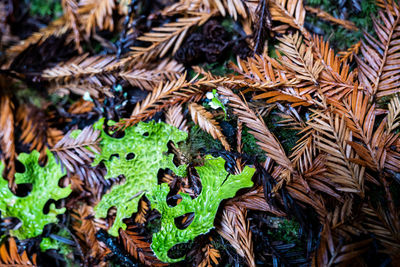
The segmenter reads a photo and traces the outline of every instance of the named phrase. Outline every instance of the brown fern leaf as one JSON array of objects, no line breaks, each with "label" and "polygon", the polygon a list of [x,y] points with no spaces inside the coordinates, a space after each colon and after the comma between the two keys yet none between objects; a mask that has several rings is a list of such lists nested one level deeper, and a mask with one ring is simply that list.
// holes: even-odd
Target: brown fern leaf
[{"label": "brown fern leaf", "polygon": [[375,0],[376,5],[381,8],[384,9],[388,8],[390,12],[394,15],[396,14],[395,8],[399,7],[395,0]]},{"label": "brown fern leaf", "polygon": [[188,132],[188,129],[187,122],[182,113],[182,107],[178,105],[174,105],[168,109],[165,115],[166,115],[166,123],[171,125],[183,131]]},{"label": "brown fern leaf", "polygon": [[272,30],[279,32],[283,32],[287,29],[289,25],[300,30],[301,32],[305,31],[304,24],[305,17],[306,15],[306,11],[303,5],[303,0],[269,0],[270,6],[270,11],[272,20],[279,21],[287,25],[276,27]]},{"label": "brown fern leaf", "polygon": [[321,59],[324,66],[328,66],[320,73],[319,82],[322,92],[326,97],[340,99],[350,92],[357,86],[355,82],[355,74],[350,71],[349,65],[345,62],[341,61],[339,57],[335,55],[334,50],[330,47],[329,43],[324,41],[322,37],[314,36],[312,43],[314,49],[318,55],[322,55]]},{"label": "brown fern leaf", "polygon": [[72,212],[71,215],[73,219],[72,222],[72,228],[75,234],[79,241],[81,247],[84,253],[85,261],[90,266],[107,266],[105,258],[110,252],[106,245],[98,241],[96,237],[96,233],[101,229],[106,230],[109,226],[105,220],[101,219],[94,219],[94,212],[92,207],[88,205],[80,205],[80,207]]},{"label": "brown fern leaf", "polygon": [[143,224],[145,223],[147,219],[146,216],[150,210],[150,206],[145,200],[141,199],[139,203],[138,210],[138,211],[135,216],[135,223]]},{"label": "brown fern leaf", "polygon": [[42,77],[50,81],[55,81],[61,83],[71,82],[71,80],[84,78],[93,79],[91,83],[98,83],[102,80],[97,76],[103,74],[105,75],[104,79],[106,79],[110,72],[110,70],[113,70],[118,61],[115,56],[93,56],[91,57],[87,54],[83,54],[83,55],[73,58],[54,67],[43,71]]},{"label": "brown fern leaf", "polygon": [[326,162],[326,154],[319,154],[313,161],[311,165],[302,173],[304,178],[307,182],[307,184],[310,188],[316,192],[324,193],[333,197],[342,202],[342,195],[334,189],[337,187],[337,184],[335,183],[325,175],[327,170],[327,166],[325,166]]},{"label": "brown fern leaf", "polygon": [[222,16],[226,16],[226,14],[228,14],[235,20],[237,20],[239,15],[243,18],[247,18],[247,12],[245,6],[242,1],[243,0],[202,0],[203,4],[209,9],[211,10],[218,9],[220,13]]},{"label": "brown fern leaf", "polygon": [[349,62],[353,61],[354,56],[358,54],[361,46],[361,41],[358,42],[354,44],[349,48],[345,51],[342,51],[338,53],[339,57],[340,57],[340,61],[343,62],[349,61]]},{"label": "brown fern leaf", "polygon": [[96,29],[96,27],[100,30],[108,30],[113,31],[114,27],[114,23],[112,15],[113,10],[115,7],[115,0],[83,0],[78,4],[80,5],[79,12],[80,16],[85,17],[81,20],[85,21],[85,29],[87,36]]},{"label": "brown fern leaf", "polygon": [[349,159],[356,158],[356,155],[352,147],[347,143],[352,141],[352,135],[350,130],[346,125],[345,119],[341,116],[328,111],[324,113],[320,111],[315,111],[316,117],[308,124],[312,127],[320,134],[316,138],[316,143],[320,150],[328,154],[326,158],[326,164],[328,171],[326,174],[332,181],[340,185],[336,190],[347,192],[357,193],[363,196],[364,192],[364,180],[365,168],[354,163]]},{"label": "brown fern leaf", "polygon": [[94,130],[92,126],[87,126],[82,130],[76,138],[71,137],[71,132],[69,132],[51,149],[55,154],[57,158],[66,169],[71,172],[78,172],[79,168],[79,165],[83,165],[91,162],[95,155],[95,153],[100,153],[100,148],[98,145],[100,141],[99,137],[101,132],[98,130]]},{"label": "brown fern leaf", "polygon": [[225,150],[230,151],[230,146],[222,132],[222,130],[219,125],[217,121],[213,118],[213,115],[209,112],[202,106],[195,103],[190,103],[188,107],[193,121],[196,124],[203,130],[210,134],[214,139],[216,139],[220,140],[225,149]]},{"label": "brown fern leaf", "polygon": [[316,15],[317,17],[322,19],[333,23],[341,26],[349,30],[353,31],[357,31],[358,29],[354,23],[354,22],[337,18],[319,8],[317,8],[309,6],[305,6],[306,11]]},{"label": "brown fern leaf", "polygon": [[[218,267],[219,263],[218,259],[221,258],[220,252],[210,243],[209,242],[202,250],[203,255],[203,259],[198,266],[201,267],[210,267],[214,265]],[[211,237],[210,238],[210,242],[212,242],[213,241]]]},{"label": "brown fern leaf", "polygon": [[11,266],[9,267],[16,266],[14,267],[21,266],[37,266],[36,263],[36,254],[34,254],[28,257],[27,251],[24,250],[21,254],[18,250],[18,248],[15,240],[13,237],[9,237],[6,242],[2,243],[0,247],[0,266]]},{"label": "brown fern leaf", "polygon": [[148,238],[144,236],[139,233],[140,229],[135,225],[128,225],[127,230],[120,229],[120,241],[123,245],[125,249],[129,254],[142,263],[149,266],[164,266],[169,265],[159,261],[156,257],[151,249],[150,244],[148,242]]},{"label": "brown fern leaf", "polygon": [[[387,13],[380,9],[379,14],[379,19],[374,19],[374,27],[379,40],[377,40],[369,34],[365,32],[365,41],[362,41],[361,49],[361,53],[365,60],[362,60],[360,56],[356,56],[356,60],[359,70],[359,78],[360,82],[367,91],[369,95],[378,97],[378,98],[398,92],[398,88],[400,85],[400,67],[396,59],[400,56],[399,31],[400,33],[400,7],[393,5],[386,5]],[[389,13],[390,7],[393,8],[395,14]]]},{"label": "brown fern leaf", "polygon": [[146,33],[142,36],[137,38],[138,40],[151,43],[151,45],[147,47],[132,47],[132,51],[126,60],[130,61],[134,60],[136,62],[146,62],[157,57],[163,57],[170,49],[173,45],[172,54],[174,54],[178,50],[189,30],[195,26],[200,26],[206,22],[214,13],[193,13],[190,17],[184,18],[180,18],[175,22],[166,23],[161,27],[153,28],[151,32]]},{"label": "brown fern leaf", "polygon": [[113,56],[91,56],[86,54],[73,58],[66,62],[61,63],[56,66],[43,71],[42,76],[45,79],[60,86],[70,84],[81,84],[84,89],[85,82],[99,87],[104,86],[112,86],[120,79],[125,80],[134,86],[137,86],[142,89],[151,90],[160,82],[166,80],[172,80],[178,78],[183,70],[183,66],[175,61],[166,59],[158,64],[138,64],[131,68],[125,70],[121,70],[125,65],[121,63],[125,60],[120,60]]},{"label": "brown fern leaf", "polygon": [[68,113],[73,114],[83,114],[92,112],[94,107],[94,103],[90,101],[86,101],[83,99],[79,99],[79,100],[75,102],[69,107],[68,112]]},{"label": "brown fern leaf", "polygon": [[184,69],[180,69],[179,71],[174,72],[158,70],[153,70],[139,69],[137,70],[133,70],[119,73],[119,76],[123,79],[129,82],[132,86],[136,86],[140,88],[145,90],[152,91],[160,82],[170,80],[178,79]]},{"label": "brown fern leaf", "polygon": [[392,218],[384,211],[382,207],[378,207],[377,210],[367,206],[364,206],[362,210],[367,216],[363,225],[369,231],[378,239],[385,249],[383,252],[386,253],[392,257],[393,262],[398,262],[399,258],[400,248],[399,236],[400,238],[399,229],[400,228],[396,228],[396,222],[393,220],[397,220],[400,218]]},{"label": "brown fern leaf", "polygon": [[16,156],[14,134],[14,105],[9,95],[0,96],[0,143],[3,154],[6,164],[6,169],[4,173],[9,181],[9,188],[15,187],[13,186],[15,170],[15,162]]},{"label": "brown fern leaf", "polygon": [[253,88],[257,90],[261,90],[266,91],[270,89],[276,89],[283,86],[295,86],[299,82],[295,79],[288,79],[286,74],[286,70],[280,63],[266,55],[262,56],[256,54],[254,58],[250,58],[246,61],[239,58],[237,59],[238,65],[230,63],[230,67],[238,73],[241,74],[233,76],[231,81],[225,82],[228,84],[233,84],[238,85],[244,87],[248,87]]},{"label": "brown fern leaf", "polygon": [[313,165],[313,160],[317,153],[315,144],[314,140],[315,130],[311,127],[306,124],[295,109],[288,104],[288,108],[287,108],[277,102],[277,106],[282,113],[277,114],[284,120],[279,121],[279,126],[289,127],[294,130],[298,130],[301,131],[297,134],[301,136],[297,141],[295,146],[291,150],[291,154],[289,157],[296,166],[298,170],[302,173]]},{"label": "brown fern leaf", "polygon": [[[369,97],[364,92],[356,87],[350,95],[339,105],[336,101],[331,104],[338,108],[337,111],[344,116],[345,116],[347,125],[352,132],[353,136],[361,140],[364,146],[362,146],[354,142],[348,142],[365,161],[363,165],[375,170],[381,169],[381,158],[383,155],[384,150],[382,149],[385,147],[380,145],[384,134],[383,123],[380,128],[379,126],[377,131],[374,131],[375,119],[376,119],[375,110],[375,103],[370,104]],[[373,140],[379,143],[379,147],[377,143],[373,144]]]},{"label": "brown fern leaf", "polygon": [[400,97],[397,95],[390,100],[388,107],[387,126],[387,130],[389,133],[392,132],[400,126]]},{"label": "brown fern leaf", "polygon": [[64,15],[67,19],[67,23],[69,23],[71,27],[73,34],[76,47],[76,48],[80,54],[84,52],[80,44],[81,36],[80,27],[80,23],[77,16],[78,6],[77,2],[74,0],[62,0],[62,5],[64,13]]},{"label": "brown fern leaf", "polygon": [[274,160],[277,163],[282,166],[291,173],[294,172],[294,168],[291,162],[286,155],[281,145],[277,139],[269,130],[266,126],[263,120],[258,116],[255,113],[247,104],[242,98],[235,94],[230,89],[222,87],[218,87],[218,93],[230,99],[228,105],[233,108],[233,111],[246,126],[251,129],[250,133],[257,139],[257,143],[267,154],[267,156]]},{"label": "brown fern leaf", "polygon": [[239,208],[234,205],[229,205],[231,206],[226,206],[222,214],[220,225],[217,226],[217,230],[219,234],[227,240],[235,249],[238,254],[246,259],[248,266],[255,266],[255,263],[253,247],[252,236],[249,223],[246,219],[247,215],[246,209]]},{"label": "brown fern leaf", "polygon": [[371,239],[367,239],[360,241],[351,243],[346,241],[346,243],[337,241],[333,235],[329,223],[325,223],[323,229],[321,233],[321,239],[320,244],[313,258],[312,267],[321,266],[331,266],[337,264],[344,263],[353,260],[361,255],[366,252],[369,248],[369,244],[371,243]]},{"label": "brown fern leaf", "polygon": [[27,48],[32,44],[41,43],[48,38],[53,35],[57,36],[61,36],[69,31],[69,26],[66,17],[63,16],[51,22],[47,27],[43,28],[38,32],[32,34],[26,39],[21,41],[17,44],[7,49],[6,52],[7,55],[12,58],[19,54]]},{"label": "brown fern leaf", "polygon": [[16,120],[20,127],[22,131],[20,138],[24,144],[29,144],[31,149],[39,151],[40,155],[40,159],[43,160],[46,155],[46,149],[52,147],[63,137],[63,133],[59,130],[50,126],[43,111],[36,107],[31,105],[24,105],[18,107],[16,115]]},{"label": "brown fern leaf", "polygon": [[196,81],[197,77],[195,77],[189,82],[185,81],[186,73],[177,80],[171,81],[165,83],[160,83],[158,87],[153,90],[146,98],[135,106],[130,118],[124,120],[116,125],[119,127],[126,127],[135,124],[140,121],[154,116],[157,112],[176,104],[181,104],[190,100],[197,101],[203,97],[205,93],[205,88],[216,85],[220,80],[209,81],[206,77]]},{"label": "brown fern leaf", "polygon": [[301,80],[308,81],[312,82],[314,84],[318,84],[318,79],[323,67],[319,59],[314,62],[314,56],[312,52],[312,48],[307,46],[302,43],[302,39],[298,32],[293,35],[286,35],[278,39],[281,43],[279,44],[278,49],[285,54],[282,64],[292,71],[296,73],[296,77]]},{"label": "brown fern leaf", "polygon": [[255,188],[248,192],[244,194],[231,199],[227,203],[227,205],[233,205],[239,208],[247,210],[257,210],[271,213],[279,217],[285,216],[285,213],[277,208],[271,205],[270,203],[266,202],[264,192],[262,186]]}]

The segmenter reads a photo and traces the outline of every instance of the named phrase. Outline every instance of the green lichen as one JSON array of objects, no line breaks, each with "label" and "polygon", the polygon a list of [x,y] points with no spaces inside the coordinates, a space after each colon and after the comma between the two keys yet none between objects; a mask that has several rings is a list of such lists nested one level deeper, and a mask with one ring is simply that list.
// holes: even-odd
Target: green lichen
[{"label": "green lichen", "polygon": [[[32,190],[26,197],[19,197],[14,195],[8,188],[8,182],[4,179],[0,178],[0,209],[3,217],[15,217],[19,219],[22,224],[20,228],[16,230],[11,230],[10,234],[21,240],[35,237],[41,234],[44,226],[50,223],[55,223],[58,221],[56,216],[65,212],[65,208],[57,209],[53,203],[50,205],[48,214],[43,214],[43,209],[48,200],[58,200],[67,197],[71,192],[70,187],[60,188],[58,184],[60,179],[66,174],[61,171],[61,167],[57,164],[53,155],[50,151],[47,151],[48,162],[43,168],[38,164],[39,156],[39,152],[34,151],[29,154],[22,153],[18,156],[18,160],[25,166],[25,173],[15,173],[15,180],[16,184],[32,184]],[[0,164],[0,173],[3,172],[4,166]]]},{"label": "green lichen", "polygon": [[[122,219],[131,217],[133,213],[137,212],[137,205],[142,195],[146,194],[148,198],[153,189],[158,183],[157,174],[160,169],[170,169],[180,176],[185,176],[186,165],[182,165],[177,168],[173,162],[173,154],[167,154],[168,149],[167,145],[170,141],[177,143],[186,139],[187,134],[168,124],[151,122],[146,123],[141,122],[134,126],[126,129],[124,137],[118,139],[111,137],[102,130],[100,145],[102,152],[96,155],[93,165],[97,165],[103,161],[107,169],[107,178],[117,177],[122,175],[126,178],[124,184],[114,185],[109,193],[104,196],[95,208],[96,217],[106,217],[109,209],[113,206],[117,208],[116,218],[113,225],[109,230],[109,234],[117,237],[119,228],[127,229]],[[102,129],[103,119],[93,126],[98,129]]]},{"label": "green lichen", "polygon": [[[233,197],[239,189],[253,186],[251,179],[256,169],[246,166],[241,174],[237,175],[231,175],[225,169],[225,160],[221,158],[215,158],[211,156],[207,156],[203,166],[199,167],[195,167],[200,177],[202,185],[202,192],[197,198],[193,199],[187,194],[180,193],[182,200],[176,207],[170,207],[166,201],[167,196],[170,190],[167,184],[160,185],[154,190],[150,200],[152,207],[158,210],[162,214],[161,225],[161,230],[153,235],[153,241],[151,246],[157,257],[162,261],[171,263],[183,260],[185,258],[171,259],[168,255],[168,251],[175,245],[185,243],[193,239],[200,234],[204,234],[214,227],[214,221],[220,202],[225,199]],[[194,219],[188,227],[182,230],[177,228],[174,222],[175,218],[194,212]]]}]

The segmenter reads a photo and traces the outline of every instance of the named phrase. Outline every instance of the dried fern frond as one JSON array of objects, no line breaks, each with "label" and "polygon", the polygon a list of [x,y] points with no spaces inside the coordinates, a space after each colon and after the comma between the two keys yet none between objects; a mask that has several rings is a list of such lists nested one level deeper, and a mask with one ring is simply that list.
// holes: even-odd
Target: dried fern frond
[{"label": "dried fern frond", "polygon": [[[67,93],[62,90],[70,91],[81,95],[87,91],[93,96],[97,98],[98,92],[106,92],[103,87],[112,86],[121,79],[129,82],[132,86],[136,86],[142,89],[151,91],[157,85],[162,81],[178,79],[183,69],[182,65],[173,60],[164,60],[153,69],[146,69],[138,65],[134,68],[120,71],[120,69],[124,65],[114,56],[96,56],[90,57],[86,54],[81,56],[73,58],[52,68],[44,70],[41,76],[49,81],[54,85],[53,89],[63,94]],[[85,87],[90,88],[85,90]]]},{"label": "dried fern frond", "polygon": [[247,18],[247,12],[245,6],[242,1],[243,0],[203,0],[203,4],[209,9],[211,10],[218,9],[220,13],[222,16],[226,16],[226,14],[229,14],[234,20],[238,20],[238,15],[242,17],[243,18]]},{"label": "dried fern frond", "polygon": [[397,6],[391,6],[393,9],[395,14],[381,10],[379,12],[379,19],[374,19],[374,26],[378,39],[377,41],[374,37],[367,33],[364,34],[365,39],[362,43],[361,48],[361,53],[364,59],[356,55],[356,60],[359,70],[359,81],[371,96],[375,96],[379,98],[385,96],[398,92],[398,88],[400,85],[400,66],[398,63],[398,57],[400,57],[399,41],[400,23],[400,8]]},{"label": "dried fern frond", "polygon": [[105,258],[110,252],[106,245],[98,241],[96,237],[96,233],[101,229],[106,230],[109,226],[105,220],[101,219],[94,219],[94,212],[92,207],[85,204],[74,210],[71,214],[72,218],[72,228],[79,241],[80,245],[83,250],[86,262],[91,265],[100,266],[107,266],[107,264],[104,260]]},{"label": "dried fern frond", "polygon": [[241,209],[250,210],[256,210],[271,213],[279,217],[285,216],[285,213],[266,201],[264,193],[262,186],[259,186],[244,194],[236,197],[228,201],[227,204],[228,206],[233,205]]},{"label": "dried fern frond", "polygon": [[96,27],[102,30],[108,30],[113,31],[114,27],[114,23],[112,13],[115,8],[115,0],[81,0],[79,4],[79,15],[86,18],[82,18],[85,22],[85,30],[87,35],[94,31]]},{"label": "dried fern frond", "polygon": [[285,24],[288,24],[272,30],[279,32],[283,32],[289,27],[286,25],[299,29],[302,33],[304,30],[304,22],[306,14],[306,11],[303,5],[303,0],[269,0],[270,6],[270,11],[272,20],[279,21]]},{"label": "dried fern frond", "polygon": [[362,212],[367,216],[363,222],[364,227],[374,235],[378,239],[385,249],[383,252],[389,254],[392,258],[394,262],[398,262],[400,253],[400,229],[398,211],[396,215],[396,213],[390,212],[390,210],[384,209],[379,203],[376,209],[371,204],[369,205],[365,204],[362,208]]},{"label": "dried fern frond", "polygon": [[16,155],[14,133],[14,105],[9,95],[2,95],[0,98],[0,143],[4,158],[6,162],[6,170],[5,174],[9,182],[9,188],[13,187],[14,178],[15,170],[15,163]]},{"label": "dried fern frond", "polygon": [[18,250],[18,248],[15,240],[13,237],[9,237],[6,242],[2,243],[0,247],[0,265],[3,266],[37,266],[36,263],[36,254],[32,254],[29,258],[27,252],[24,250],[21,254]]},{"label": "dried fern frond", "polygon": [[177,80],[171,81],[165,83],[160,83],[159,86],[142,101],[135,106],[130,118],[124,120],[116,126],[125,127],[135,124],[140,121],[154,116],[157,112],[176,104],[180,104],[192,100],[195,102],[202,98],[205,93],[205,89],[211,86],[214,87],[224,79],[210,80],[206,76],[197,81],[197,76],[190,81],[185,81],[186,73]]},{"label": "dried fern frond", "polygon": [[336,241],[332,233],[329,223],[325,223],[323,229],[321,233],[321,239],[320,244],[313,258],[312,267],[321,266],[329,266],[335,264],[339,264],[347,262],[356,258],[360,256],[364,253],[368,251],[371,239],[367,239],[360,241],[351,243],[346,241],[346,243],[342,242]]},{"label": "dried fern frond", "polygon": [[65,168],[71,172],[77,172],[79,169],[79,165],[83,165],[91,162],[95,155],[95,153],[101,153],[99,145],[100,140],[99,138],[100,134],[100,130],[94,130],[92,126],[86,126],[75,138],[71,136],[71,132],[69,132],[50,150],[55,153],[56,157],[61,163]]},{"label": "dried fern frond", "polygon": [[188,129],[187,122],[182,113],[182,107],[179,105],[175,105],[171,107],[170,107],[165,114],[166,116],[166,123],[171,125],[183,131],[188,132]]},{"label": "dried fern frond", "polygon": [[396,95],[390,101],[388,107],[387,126],[387,131],[390,132],[394,131],[396,129],[400,126],[400,97]]},{"label": "dried fern frond", "polygon": [[169,80],[173,80],[178,79],[183,71],[183,68],[178,71],[154,70],[140,69],[136,69],[128,71],[121,72],[117,75],[123,79],[129,82],[133,86],[135,86],[145,90],[152,91],[160,82]]},{"label": "dried fern frond", "polygon": [[320,111],[315,111],[316,116],[308,124],[312,127],[320,134],[316,136],[316,144],[320,150],[328,154],[326,158],[326,164],[328,171],[326,174],[332,181],[340,185],[336,190],[347,192],[357,193],[363,196],[364,192],[364,180],[365,168],[354,163],[349,159],[356,158],[356,155],[352,147],[347,143],[352,141],[352,135],[350,129],[346,126],[346,122],[344,118],[338,114],[334,114],[328,111],[324,113]]},{"label": "dried fern frond", "polygon": [[[343,115],[346,119],[347,126],[351,131],[353,136],[361,140],[364,146],[354,142],[349,143],[364,160],[366,165],[375,170],[381,169],[380,164],[384,151],[384,146],[380,145],[384,137],[383,124],[374,131],[375,119],[376,119],[375,110],[375,103],[371,104],[369,101],[369,97],[361,90],[355,87],[352,93],[340,104],[333,102],[332,104],[337,108],[337,112]],[[340,107],[344,104],[344,108]]]},{"label": "dried fern frond", "polygon": [[147,219],[146,216],[150,210],[151,207],[150,206],[144,199],[141,199],[138,206],[138,211],[135,216],[135,223],[143,224],[145,223]]},{"label": "dried fern frond", "polygon": [[330,47],[329,42],[324,42],[323,37],[313,36],[312,41],[313,47],[317,54],[321,56],[322,63],[325,67],[321,73],[319,79],[319,83],[321,88],[321,92],[330,99],[334,98],[339,99],[343,98],[346,94],[350,93],[357,85],[355,82],[355,74],[350,71],[350,67],[347,63],[342,61],[336,54],[335,56],[334,50]]},{"label": "dried fern frond", "polygon": [[24,144],[30,145],[31,150],[35,150],[39,151],[41,160],[46,156],[46,149],[53,147],[63,136],[63,132],[55,128],[50,127],[49,123],[46,121],[46,117],[43,111],[33,106],[23,105],[18,107],[16,115],[16,120],[20,127],[22,131],[20,138]]},{"label": "dried fern frond", "polygon": [[145,47],[132,47],[132,51],[126,61],[142,62],[146,62],[157,57],[163,57],[173,46],[172,53],[173,55],[178,50],[189,30],[195,26],[200,26],[206,22],[214,13],[193,13],[190,17],[180,18],[175,22],[166,23],[160,27],[153,28],[151,32],[146,33],[142,36],[138,37],[137,40],[148,42],[152,45]]},{"label": "dried fern frond", "polygon": [[44,70],[42,74],[42,77],[50,81],[65,82],[63,83],[69,82],[73,79],[87,78],[96,79],[98,80],[93,80],[93,83],[99,83],[99,78],[95,75],[99,75],[105,73],[105,75],[109,73],[114,67],[118,60],[115,56],[93,56],[91,57],[87,54],[86,54],[73,58],[66,62],[61,63],[58,65],[52,68]]},{"label": "dried fern frond", "polygon": [[280,143],[277,139],[269,130],[266,126],[263,120],[258,116],[255,113],[247,104],[242,98],[235,94],[230,89],[222,87],[218,87],[218,93],[228,98],[228,105],[233,108],[233,111],[246,126],[251,129],[250,133],[257,139],[257,143],[267,154],[267,156],[274,160],[277,163],[287,169],[290,173],[295,172],[291,162],[286,155]]},{"label": "dried fern frond", "polygon": [[349,62],[353,61],[354,56],[358,54],[361,46],[361,41],[358,41],[358,42],[354,44],[349,48],[345,51],[342,51],[338,53],[339,56],[342,63],[343,62],[349,61]]},{"label": "dried fern frond", "polygon": [[12,58],[19,54],[31,45],[39,42],[42,43],[48,38],[53,35],[57,36],[61,36],[69,31],[69,26],[65,17],[63,16],[51,22],[47,27],[43,28],[38,32],[32,34],[26,39],[21,41],[17,44],[7,49],[6,52],[7,55]]},{"label": "dried fern frond", "polygon": [[67,20],[67,22],[70,26],[72,30],[76,47],[76,48],[80,54],[84,52],[80,44],[81,39],[82,39],[81,35],[80,26],[81,26],[77,15],[78,11],[78,5],[76,1],[74,0],[62,0],[61,4],[63,8],[64,14]]},{"label": "dried fern frond", "polygon": [[150,266],[166,266],[167,264],[160,262],[156,257],[150,247],[150,243],[147,242],[147,238],[139,233],[140,229],[135,225],[128,225],[127,230],[120,229],[120,241],[123,245],[126,251],[132,256],[143,264]]},{"label": "dried fern frond", "polygon": [[286,74],[286,70],[280,63],[266,55],[262,56],[256,54],[254,58],[250,58],[246,61],[239,58],[237,59],[238,65],[233,64],[235,63],[230,63],[230,67],[235,71],[241,75],[234,75],[231,81],[226,81],[227,85],[232,84],[238,85],[244,87],[248,87],[252,88],[256,90],[261,90],[266,91],[270,89],[278,88],[284,86],[295,86],[299,82],[295,79],[288,79]]},{"label": "dried fern frond", "polygon": [[253,248],[252,235],[248,221],[246,220],[247,210],[239,208],[234,205],[229,205],[231,206],[226,206],[222,214],[222,217],[220,223],[217,227],[218,233],[227,240],[235,249],[238,254],[246,259],[248,266],[256,266],[255,264],[254,253]]},{"label": "dried fern frond", "polygon": [[188,107],[193,121],[196,124],[203,130],[210,134],[214,139],[216,139],[220,140],[225,149],[225,150],[230,151],[230,146],[222,132],[222,130],[219,125],[217,121],[213,118],[213,115],[209,112],[202,106],[195,103],[190,103]]},{"label": "dried fern frond", "polygon": [[[213,266],[212,263],[216,266],[220,265],[218,259],[222,257],[221,256],[219,250],[214,247],[210,242],[209,244],[202,248],[203,258],[203,259],[198,266],[201,267],[209,267]],[[210,241],[212,241],[212,239],[210,236]]]},{"label": "dried fern frond", "polygon": [[319,8],[317,8],[310,6],[305,6],[306,11],[316,15],[317,17],[322,19],[333,23],[341,26],[349,30],[353,31],[357,31],[358,29],[354,23],[354,22],[346,20],[341,20],[343,19],[336,18],[327,12],[326,12]]},{"label": "dried fern frond", "polygon": [[284,55],[282,64],[292,71],[296,73],[296,77],[301,80],[309,81],[315,84],[318,84],[317,80],[318,80],[320,72],[322,71],[323,67],[319,59],[314,62],[314,56],[312,52],[312,48],[307,46],[302,43],[302,38],[297,31],[294,35],[286,35],[278,39],[280,42],[278,48]]}]

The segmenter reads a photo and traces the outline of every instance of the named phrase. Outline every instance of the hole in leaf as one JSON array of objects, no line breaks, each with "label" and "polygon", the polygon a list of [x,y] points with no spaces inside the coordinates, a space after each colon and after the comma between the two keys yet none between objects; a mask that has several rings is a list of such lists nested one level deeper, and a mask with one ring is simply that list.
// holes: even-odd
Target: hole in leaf
[{"label": "hole in leaf", "polygon": [[19,161],[17,160],[16,159],[15,164],[16,172],[19,173],[24,173],[26,170],[25,166]]},{"label": "hole in leaf", "polygon": [[192,213],[187,213],[181,216],[174,218],[174,222],[177,228],[181,230],[183,230],[187,228],[192,222],[195,216],[194,212],[190,212]]},{"label": "hole in leaf", "polygon": [[67,187],[70,182],[70,178],[69,180],[66,174],[65,176],[64,176],[59,180],[58,185],[59,187],[63,188]]},{"label": "hole in leaf", "polygon": [[45,167],[46,163],[47,165],[48,158],[46,154],[44,157],[40,156],[39,159],[39,166],[41,167]]},{"label": "hole in leaf", "polygon": [[149,132],[147,132],[143,133],[144,138],[145,137],[148,137],[149,136]]},{"label": "hole in leaf", "polygon": [[133,153],[128,153],[126,156],[126,160],[131,160],[135,158],[135,154]]},{"label": "hole in leaf", "polygon": [[194,193],[196,197],[200,194],[202,190],[202,186],[201,181],[197,172],[197,171],[194,167],[190,167],[189,169],[188,167],[188,180],[190,188],[192,188]]},{"label": "hole in leaf", "polygon": [[32,190],[32,184],[28,183],[23,183],[25,184],[18,184],[16,188],[15,195],[19,197],[26,197]]},{"label": "hole in leaf", "polygon": [[[166,201],[169,207],[175,207],[178,203],[179,200],[183,198],[178,194],[171,194],[172,192],[171,191],[167,197],[167,200]],[[170,197],[170,193],[171,195]]]},{"label": "hole in leaf", "polygon": [[185,256],[190,250],[193,244],[193,241],[190,241],[186,243],[182,243],[174,245],[168,252],[167,255],[172,259],[177,259]]},{"label": "hole in leaf", "polygon": [[113,207],[110,207],[107,213],[107,218],[109,218],[115,216],[117,212],[117,207],[115,206],[111,206]]},{"label": "hole in leaf", "polygon": [[119,155],[117,154],[112,154],[110,157],[109,161],[110,159],[110,161],[114,158],[118,158],[119,160]]},{"label": "hole in leaf", "polygon": [[49,199],[46,203],[43,208],[43,212],[44,214],[48,214],[50,209],[50,205],[53,203],[56,204],[56,201],[52,199]]}]

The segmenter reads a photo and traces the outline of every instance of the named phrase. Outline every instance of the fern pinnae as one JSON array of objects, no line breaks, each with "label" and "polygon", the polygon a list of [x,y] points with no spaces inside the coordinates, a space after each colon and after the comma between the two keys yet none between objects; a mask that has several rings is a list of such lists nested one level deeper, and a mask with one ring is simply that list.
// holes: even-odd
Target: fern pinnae
[{"label": "fern pinnae", "polygon": [[100,140],[99,137],[101,132],[97,130],[94,130],[92,126],[88,126],[82,130],[76,138],[71,137],[71,132],[67,133],[51,150],[55,153],[57,159],[71,172],[76,172],[78,168],[79,164],[86,164],[91,162],[95,155],[95,153],[101,153],[99,145]]},{"label": "fern pinnae", "polygon": [[249,132],[258,140],[257,144],[258,143],[262,149],[266,152],[268,157],[272,158],[275,162],[282,166],[286,169],[291,173],[295,171],[292,163],[286,155],[280,143],[277,139],[269,130],[264,123],[260,117],[256,115],[254,111],[250,109],[246,102],[240,97],[235,94],[229,88],[219,86],[218,89],[218,93],[228,98],[229,102],[228,105],[233,108],[234,112],[245,125],[253,131]]},{"label": "fern pinnae", "polygon": [[213,118],[213,115],[209,112],[202,106],[195,103],[190,103],[189,106],[189,111],[194,122],[196,124],[202,129],[211,135],[215,139],[219,139],[224,147],[226,151],[230,151],[230,146],[222,132],[222,130],[219,125],[217,121]]}]

